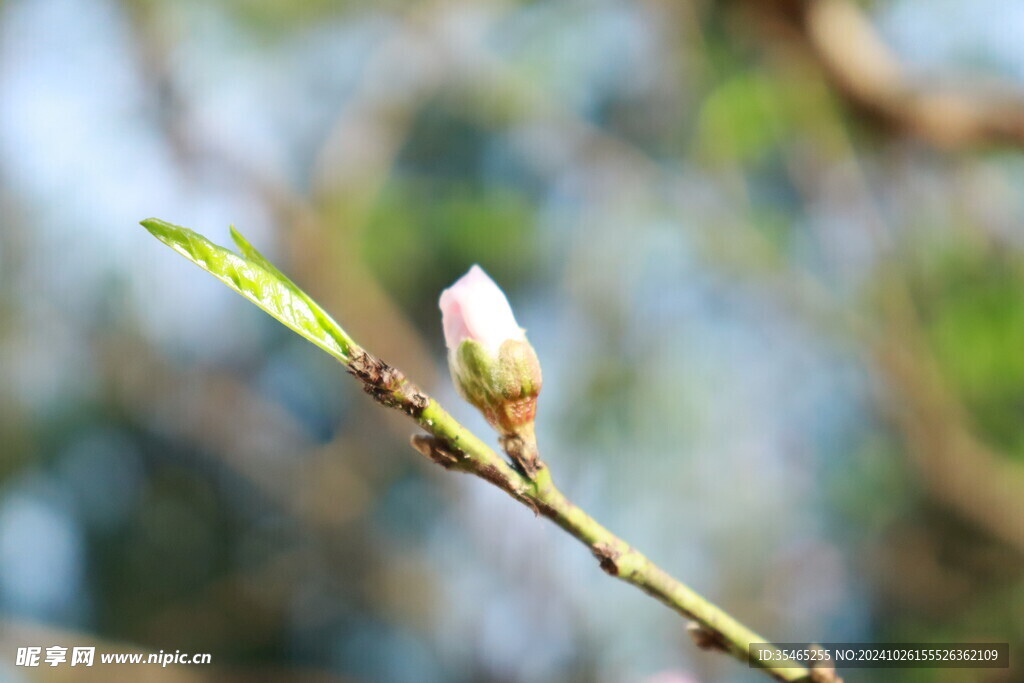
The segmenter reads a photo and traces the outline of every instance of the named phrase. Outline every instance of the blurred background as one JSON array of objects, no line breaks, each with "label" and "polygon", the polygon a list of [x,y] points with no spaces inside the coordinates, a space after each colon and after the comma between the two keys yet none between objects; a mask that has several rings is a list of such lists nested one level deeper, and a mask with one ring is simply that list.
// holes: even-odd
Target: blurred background
[{"label": "blurred background", "polygon": [[[755,629],[778,641],[998,641],[1011,643],[1011,670],[847,671],[846,681],[1021,681],[1024,652],[1024,135],[1024,6],[1013,0],[527,1],[0,0],[0,680],[635,681],[766,681],[728,658],[695,649],[676,614],[600,571],[586,549],[491,486],[436,469],[407,446],[413,424],[372,404],[335,362],[150,237],[136,222],[153,215],[227,242],[231,222],[325,306],[366,347],[403,370],[488,439],[485,423],[455,396],[447,376],[437,294],[475,262],[504,286],[545,367],[538,428],[543,452],[564,492],[616,532]],[[211,652],[213,665],[154,669],[15,667],[16,647],[88,644],[104,652]]]}]

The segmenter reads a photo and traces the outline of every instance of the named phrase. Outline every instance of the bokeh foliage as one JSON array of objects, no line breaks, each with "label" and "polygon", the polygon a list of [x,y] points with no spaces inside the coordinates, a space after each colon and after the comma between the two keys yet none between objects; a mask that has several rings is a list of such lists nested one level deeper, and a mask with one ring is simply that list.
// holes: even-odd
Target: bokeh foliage
[{"label": "bokeh foliage", "polygon": [[[784,21],[749,2],[357,2],[8,0],[0,4],[0,601],[0,679],[7,675],[19,629],[38,622],[110,643],[214,653],[211,681],[266,669],[285,680],[641,681],[661,670],[708,680],[755,680],[754,673],[693,649],[674,615],[608,582],[581,551],[500,496],[428,468],[407,446],[409,426],[367,402],[339,366],[153,242],[135,222],[156,214],[225,242],[233,222],[343,325],[449,405],[457,401],[447,381],[436,294],[476,262],[505,287],[545,366],[539,430],[543,452],[567,493],[628,540],[744,620],[780,640],[1004,640],[1024,658],[1024,541],[1018,528],[1024,463],[1024,218],[1019,150],[982,143],[946,148],[853,104]],[[959,71],[1023,88],[1024,52],[1003,34],[1018,23],[1011,0],[993,0],[970,12],[918,0],[858,4],[913,75]],[[916,670],[905,681],[1016,681],[1011,671]],[[862,669],[847,681],[892,680]]]}]

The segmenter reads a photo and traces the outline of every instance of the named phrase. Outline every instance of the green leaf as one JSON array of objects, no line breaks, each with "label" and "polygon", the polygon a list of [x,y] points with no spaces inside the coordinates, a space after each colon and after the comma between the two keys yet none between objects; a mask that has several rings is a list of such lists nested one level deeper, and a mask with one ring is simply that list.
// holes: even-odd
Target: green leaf
[{"label": "green leaf", "polygon": [[311,298],[264,257],[232,226],[231,233],[241,255],[213,243],[192,230],[150,217],[140,224],[158,239],[223,282],[286,326],[346,364],[350,361],[355,344],[343,329]]},{"label": "green leaf", "polygon": [[296,293],[308,300],[310,298],[305,293],[267,259],[236,229],[232,224],[229,229],[232,239],[240,251],[242,256],[264,269],[288,286]]}]

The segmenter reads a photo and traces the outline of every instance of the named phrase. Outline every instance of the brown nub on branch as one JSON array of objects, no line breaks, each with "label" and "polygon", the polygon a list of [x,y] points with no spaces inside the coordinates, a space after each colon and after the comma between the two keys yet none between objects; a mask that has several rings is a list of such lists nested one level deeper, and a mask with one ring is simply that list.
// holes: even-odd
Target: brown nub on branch
[{"label": "brown nub on branch", "polygon": [[531,480],[535,480],[538,472],[545,467],[544,463],[540,460],[535,440],[529,436],[525,438],[521,435],[513,433],[500,436],[499,441],[504,451],[513,461],[523,474]]},{"label": "brown nub on branch", "polygon": [[729,652],[728,643],[722,634],[704,625],[694,622],[687,625],[687,631],[694,643],[701,649],[725,652]]},{"label": "brown nub on branch", "polygon": [[592,552],[599,562],[601,569],[612,576],[618,576],[620,572],[618,564],[618,560],[621,556],[621,552],[609,544],[605,543],[597,543],[592,548]]},{"label": "brown nub on branch", "polygon": [[412,417],[418,417],[429,404],[429,397],[405,377],[402,372],[361,349],[354,349],[351,360],[347,366],[347,371],[362,382],[364,390],[379,403],[386,407],[396,408]]},{"label": "brown nub on branch", "polygon": [[456,469],[460,462],[460,457],[447,449],[441,441],[435,437],[429,435],[419,434],[415,434],[411,436],[410,443],[420,453],[446,469]]}]

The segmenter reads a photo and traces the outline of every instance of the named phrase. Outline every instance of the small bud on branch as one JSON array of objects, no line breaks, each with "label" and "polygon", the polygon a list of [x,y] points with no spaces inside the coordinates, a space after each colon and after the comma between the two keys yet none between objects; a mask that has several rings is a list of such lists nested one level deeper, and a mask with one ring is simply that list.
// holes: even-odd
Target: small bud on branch
[{"label": "small bud on branch", "polygon": [[523,330],[517,323],[508,300],[502,290],[478,265],[474,265],[467,273],[441,294],[439,302],[448,353],[449,366],[454,383],[463,398],[480,410],[489,423],[499,432],[502,445],[509,455],[531,479],[542,466],[538,458],[534,430],[537,398],[542,385],[542,375],[539,361]]}]

